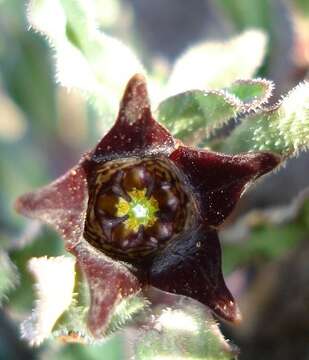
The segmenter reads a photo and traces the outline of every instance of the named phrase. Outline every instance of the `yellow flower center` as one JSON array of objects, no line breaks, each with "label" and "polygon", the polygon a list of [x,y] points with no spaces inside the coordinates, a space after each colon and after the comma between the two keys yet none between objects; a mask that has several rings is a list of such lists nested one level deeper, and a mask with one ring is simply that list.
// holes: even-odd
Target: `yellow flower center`
[{"label": "yellow flower center", "polygon": [[148,227],[152,226],[157,220],[156,212],[157,213],[159,209],[157,200],[152,196],[149,199],[146,195],[146,189],[138,190],[134,188],[132,191],[128,192],[128,194],[132,201],[129,202],[122,198],[119,198],[118,204],[116,206],[117,210],[115,215],[119,217],[128,216],[124,223],[126,228],[136,233],[141,225]]}]

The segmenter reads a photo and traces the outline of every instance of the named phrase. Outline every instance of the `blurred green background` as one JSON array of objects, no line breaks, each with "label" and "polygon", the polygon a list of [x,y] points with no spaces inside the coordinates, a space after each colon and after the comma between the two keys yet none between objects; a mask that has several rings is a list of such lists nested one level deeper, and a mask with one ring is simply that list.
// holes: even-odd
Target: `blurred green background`
[{"label": "blurred green background", "polygon": [[[9,254],[19,273],[19,283],[8,295],[0,312],[0,359],[129,359],[126,336],[116,336],[100,346],[63,345],[54,341],[47,342],[38,349],[32,349],[20,339],[18,324],[31,311],[34,301],[32,282],[25,265],[32,256],[55,255],[63,253],[63,245],[54,232],[22,218],[15,213],[12,205],[16,197],[57,177],[76,162],[82,153],[102,136],[103,115],[99,117],[78,93],[68,91],[55,82],[54,52],[42,36],[29,28],[26,17],[26,4],[20,0],[0,0],[0,248]],[[309,154],[303,154],[274,176],[261,183],[246,196],[233,220],[251,209],[260,208],[260,212],[251,213],[223,232],[224,264],[230,287],[240,300],[246,316],[245,325],[239,331],[224,325],[224,333],[243,349],[240,359],[309,359],[309,295],[308,291],[309,275],[304,254],[308,254],[309,206],[306,192],[296,203],[294,197],[309,184]],[[97,23],[105,32],[121,39],[134,49],[148,69],[159,77],[187,47],[201,40],[223,40],[249,27],[264,29],[269,37],[266,59],[256,75],[274,80],[277,85],[273,102],[307,76],[309,65],[309,3],[305,0],[286,1],[280,0],[193,0],[186,2],[179,0],[157,0],[152,2],[145,0],[95,0]],[[265,215],[261,210],[273,206],[289,205]],[[0,288],[5,286],[5,272],[0,273]],[[293,291],[284,286],[290,281]],[[284,273],[287,265],[292,273]]]}]

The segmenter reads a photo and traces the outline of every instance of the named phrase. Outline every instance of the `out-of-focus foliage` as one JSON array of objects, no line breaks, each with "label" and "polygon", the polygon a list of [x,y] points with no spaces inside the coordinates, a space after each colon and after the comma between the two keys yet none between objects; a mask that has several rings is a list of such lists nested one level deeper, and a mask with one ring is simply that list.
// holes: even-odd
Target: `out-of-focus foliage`
[{"label": "out-of-focus foliage", "polygon": [[291,204],[284,207],[273,208],[266,210],[253,211],[241,218],[232,226],[222,233],[222,238],[224,242],[224,250],[223,254],[224,260],[225,272],[230,273],[238,267],[242,266],[257,264],[260,262],[267,262],[281,257],[290,249],[295,247],[302,240],[306,238],[309,232],[309,208],[308,191],[305,191]]},{"label": "out-of-focus foliage", "polygon": [[[59,82],[70,89],[74,88],[84,93],[102,114],[106,115],[111,113],[110,121],[106,121],[106,130],[110,126],[116,111],[121,92],[128,78],[134,73],[143,71],[143,68],[132,50],[118,40],[97,30],[93,1],[49,0],[31,0],[29,7],[29,20],[32,27],[47,36],[55,51],[57,71],[56,77]],[[125,66],[122,65],[125,59]]]},{"label": "out-of-focus foliage", "polygon": [[[279,48],[277,52],[268,51],[268,63],[265,64],[265,68],[272,66],[278,62],[276,58],[280,56],[281,51],[285,51],[286,58],[281,65],[289,61],[291,54],[287,51],[291,50],[292,25],[289,19],[290,15],[289,11],[291,6],[287,1],[277,0],[279,1],[270,1],[266,0],[254,1],[239,0],[235,1],[223,0],[216,1],[218,7],[226,15],[230,22],[232,27],[238,31],[251,27],[262,29],[268,33],[269,39],[269,50],[275,45]],[[280,34],[284,31],[284,36]]]},{"label": "out-of-focus foliage", "polygon": [[167,84],[168,93],[173,94],[184,91],[194,89],[216,89],[228,86],[234,81],[240,79],[248,79],[254,76],[257,70],[262,64],[266,51],[267,37],[262,31],[254,30],[250,30],[225,42],[205,42],[194,46],[181,56],[176,62],[173,69]]},{"label": "out-of-focus foliage", "polygon": [[309,16],[309,6],[308,1],[304,0],[294,0],[294,4],[297,8],[298,10],[303,12],[305,16]]},{"label": "out-of-focus foliage", "polygon": [[56,124],[55,119],[56,119],[55,96],[52,69],[52,59],[47,45],[39,35],[26,31],[28,27],[25,16],[25,10],[24,5],[17,0],[11,1],[6,1],[1,3],[1,22],[0,27],[1,31],[0,44],[0,67],[1,85],[5,88],[8,95],[12,96],[15,104],[21,107],[23,112],[31,122],[31,127],[37,131],[36,135],[39,136],[40,132],[55,131]]},{"label": "out-of-focus foliage", "polygon": [[8,142],[15,141],[21,139],[25,135],[26,127],[26,122],[24,116],[19,108],[7,95],[0,91],[0,104],[1,114],[0,133],[0,137],[1,141]]},{"label": "out-of-focus foliage", "polygon": [[9,293],[18,283],[18,275],[17,270],[15,266],[10,260],[6,253],[0,250],[0,306],[4,300],[6,300]]}]

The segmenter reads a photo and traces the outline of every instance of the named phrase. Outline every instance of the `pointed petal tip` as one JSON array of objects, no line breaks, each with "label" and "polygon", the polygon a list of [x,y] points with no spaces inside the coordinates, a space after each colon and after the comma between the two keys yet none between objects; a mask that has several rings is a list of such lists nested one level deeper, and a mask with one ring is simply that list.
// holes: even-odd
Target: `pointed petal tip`
[{"label": "pointed petal tip", "polygon": [[259,177],[271,171],[277,167],[280,164],[282,160],[280,156],[273,153],[267,152],[260,152],[262,153],[258,153],[254,154],[255,158],[253,164],[253,168],[254,166]]},{"label": "pointed petal tip", "polygon": [[148,95],[147,84],[145,76],[141,74],[134,74],[128,82],[124,93],[123,100],[121,101],[127,101],[132,99],[133,98],[147,98],[148,101]]},{"label": "pointed petal tip", "polygon": [[22,213],[22,207],[23,209],[22,203],[22,199],[21,201],[22,196],[21,196],[17,198],[13,204],[13,207],[16,212],[20,214]]},{"label": "pointed petal tip", "polygon": [[238,306],[234,301],[230,300],[228,303],[224,302],[225,303],[218,303],[214,306],[213,311],[221,318],[227,321],[236,325],[240,324],[242,321],[242,315]]},{"label": "pointed petal tip", "polygon": [[30,213],[31,205],[31,199],[33,194],[31,193],[27,193],[18,197],[15,201],[13,205],[14,210],[18,213],[26,216],[30,216],[29,211]]},{"label": "pointed petal tip", "polygon": [[[143,74],[135,74],[129,81],[126,87],[121,101],[117,119],[114,125],[110,130],[101,140],[92,153],[91,160],[95,160],[96,163],[121,157],[128,157],[129,154],[140,155],[146,152],[151,152],[168,154],[174,149],[175,143],[174,139],[167,129],[154,119],[151,113],[151,107],[147,89],[146,80]],[[88,167],[88,176],[91,171]]]},{"label": "pointed petal tip", "polygon": [[239,308],[236,303],[235,308],[235,310],[233,319],[232,320],[233,324],[238,325],[242,323],[243,318]]},{"label": "pointed petal tip", "polygon": [[133,75],[129,81],[128,84],[133,83],[145,83],[146,85],[146,79],[145,75],[144,75],[140,73],[137,73]]},{"label": "pointed petal tip", "polygon": [[146,79],[143,74],[135,74],[129,81],[127,85],[121,102],[119,115],[119,119],[127,122],[132,124],[138,120],[142,119],[145,116],[150,116],[150,102],[149,100]]},{"label": "pointed petal tip", "polygon": [[141,290],[142,285],[135,275],[123,264],[116,261],[106,256],[98,250],[94,248],[86,242],[80,242],[74,249],[73,253],[77,259],[77,266],[81,271],[88,285],[90,297],[90,304],[87,316],[87,326],[94,338],[98,339],[103,338],[107,330],[116,307],[123,299],[136,293]]}]

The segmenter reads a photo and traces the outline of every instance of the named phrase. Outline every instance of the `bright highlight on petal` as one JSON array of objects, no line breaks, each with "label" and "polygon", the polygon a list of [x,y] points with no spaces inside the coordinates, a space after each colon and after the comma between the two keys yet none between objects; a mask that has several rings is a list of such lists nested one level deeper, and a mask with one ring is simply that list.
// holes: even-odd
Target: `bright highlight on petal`
[{"label": "bright highlight on petal", "polygon": [[60,256],[52,258],[43,257],[30,259],[28,266],[36,281],[36,289],[38,298],[36,307],[33,312],[30,318],[24,321],[21,327],[22,337],[28,340],[31,345],[40,345],[44,339],[48,338],[57,320],[72,302],[75,279],[75,259],[71,257]]}]

